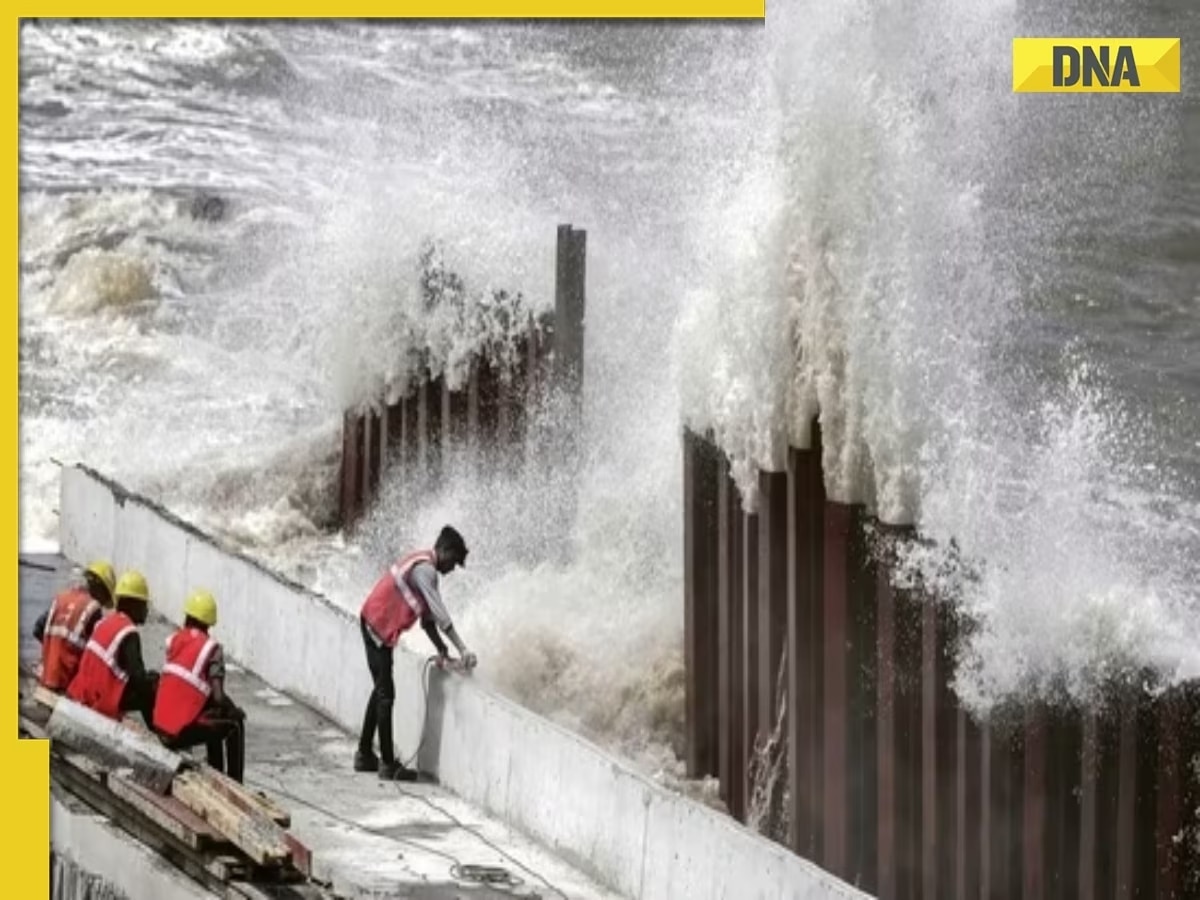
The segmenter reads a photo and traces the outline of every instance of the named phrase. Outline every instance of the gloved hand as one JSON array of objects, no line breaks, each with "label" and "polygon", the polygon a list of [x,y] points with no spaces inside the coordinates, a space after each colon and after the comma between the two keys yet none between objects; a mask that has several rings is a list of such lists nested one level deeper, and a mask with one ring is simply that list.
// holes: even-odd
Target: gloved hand
[{"label": "gloved hand", "polygon": [[467,651],[463,656],[462,661],[465,669],[469,671],[476,667],[477,663],[477,657],[473,652]]}]

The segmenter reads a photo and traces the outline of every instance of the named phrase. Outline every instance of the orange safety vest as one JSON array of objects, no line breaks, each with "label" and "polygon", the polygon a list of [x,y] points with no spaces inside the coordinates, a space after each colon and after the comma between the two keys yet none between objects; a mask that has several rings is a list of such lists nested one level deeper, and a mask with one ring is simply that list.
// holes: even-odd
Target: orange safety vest
[{"label": "orange safety vest", "polygon": [[173,634],[167,641],[166,660],[161,673],[153,713],[154,728],[173,737],[197,719],[208,701],[212,688],[207,672],[209,660],[220,645],[201,629],[184,627]]},{"label": "orange safety vest", "polygon": [[419,620],[425,612],[425,603],[419,592],[409,581],[412,568],[419,562],[436,563],[436,553],[432,550],[415,551],[397,561],[379,579],[363,604],[360,615],[373,632],[389,647],[395,647],[401,634]]},{"label": "orange safety vest", "polygon": [[84,633],[85,627],[101,606],[84,588],[78,587],[60,593],[52,602],[43,636],[41,684],[57,693],[65,690],[78,669],[87,640]]},{"label": "orange safety vest", "polygon": [[82,655],[78,671],[69,684],[66,693],[69,698],[115,720],[121,719],[120,702],[129,677],[116,660],[122,642],[137,631],[137,627],[127,615],[113,610],[96,627]]}]

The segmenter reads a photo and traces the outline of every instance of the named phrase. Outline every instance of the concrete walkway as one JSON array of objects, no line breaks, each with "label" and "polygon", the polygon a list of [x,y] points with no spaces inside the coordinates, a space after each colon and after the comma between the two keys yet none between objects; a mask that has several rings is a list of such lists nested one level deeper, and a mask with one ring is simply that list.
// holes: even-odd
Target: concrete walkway
[{"label": "concrete walkway", "polygon": [[[313,851],[313,877],[331,885],[334,892],[348,898],[416,897],[421,898],[617,898],[553,854],[434,784],[386,784],[371,775],[352,772],[355,738],[303,705],[274,690],[251,673],[231,665],[227,690],[247,712],[246,786],[265,790],[292,814],[291,832]],[[60,556],[21,556],[20,579],[20,652],[22,660],[36,660],[41,652],[30,634],[35,619],[72,576],[67,563]],[[160,669],[170,624],[152,619],[143,629],[143,651],[148,667]],[[472,878],[472,866],[501,867],[507,872],[508,882],[488,885]],[[336,679],[339,666],[365,665],[365,659],[337,660],[328,677]],[[220,638],[219,623],[213,636]]]}]

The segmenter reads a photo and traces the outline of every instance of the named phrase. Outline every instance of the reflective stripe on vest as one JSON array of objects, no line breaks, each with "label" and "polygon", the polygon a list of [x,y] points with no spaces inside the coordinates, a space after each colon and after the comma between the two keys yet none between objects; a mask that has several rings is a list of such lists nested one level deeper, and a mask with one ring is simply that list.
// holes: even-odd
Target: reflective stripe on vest
[{"label": "reflective stripe on vest", "polygon": [[437,556],[431,549],[411,553],[390,566],[379,578],[363,605],[360,615],[370,631],[380,639],[385,646],[394,647],[401,634],[419,620],[425,611],[422,599],[408,582],[409,573],[413,566],[420,562],[434,562]]},{"label": "reflective stripe on vest", "polygon": [[171,635],[167,642],[166,659],[156,694],[152,717],[154,727],[162,733],[173,737],[178,735],[202,713],[212,692],[212,686],[206,676],[206,669],[220,645],[205,632],[200,629],[185,627]]},{"label": "reflective stripe on vest", "polygon": [[132,624],[126,626],[117,632],[107,648],[98,643],[94,637],[87,642],[85,651],[93,654],[101,660],[118,680],[122,682],[128,682],[128,674],[117,665],[116,656],[122,641],[130,634],[136,632],[137,626]]},{"label": "reflective stripe on vest", "polygon": [[118,663],[119,651],[125,640],[137,635],[137,625],[126,615],[118,610],[108,614],[96,627],[81,656],[78,669],[67,686],[66,692],[68,697],[114,720],[121,720],[121,700],[129,682],[129,676]]},{"label": "reflective stripe on vest", "polygon": [[163,675],[168,674],[178,677],[203,694],[206,699],[211,694],[211,685],[201,674],[204,670],[217,646],[217,642],[208,637],[196,660],[190,669],[173,662],[166,662],[162,669]]},{"label": "reflective stripe on vest", "polygon": [[408,573],[419,560],[410,558],[392,565],[391,572],[393,579],[396,583],[402,597],[418,618],[423,614],[423,604],[412,589],[407,580]]},{"label": "reflective stripe on vest", "polygon": [[[73,627],[69,627],[67,623],[60,623],[49,625],[44,632],[44,637],[57,637],[67,641],[71,645],[81,650],[87,646],[83,634],[86,625],[96,611],[100,609],[99,603],[93,599],[83,607],[82,612],[78,614]],[[56,605],[52,603],[48,620],[52,622],[57,614]]]},{"label": "reflective stripe on vest", "polygon": [[86,643],[84,636],[85,628],[100,609],[99,603],[80,587],[58,594],[51,603],[42,637],[42,669],[39,681],[46,687],[56,691],[63,691],[79,669],[81,659]]}]

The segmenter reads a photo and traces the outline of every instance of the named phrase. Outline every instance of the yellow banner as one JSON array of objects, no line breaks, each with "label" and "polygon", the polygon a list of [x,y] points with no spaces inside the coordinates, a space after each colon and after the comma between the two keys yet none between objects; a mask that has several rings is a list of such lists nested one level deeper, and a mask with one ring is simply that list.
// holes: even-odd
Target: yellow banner
[{"label": "yellow banner", "polygon": [[1180,38],[1015,38],[1013,42],[1013,91],[1022,93],[1069,92],[1177,93],[1181,91]]}]

